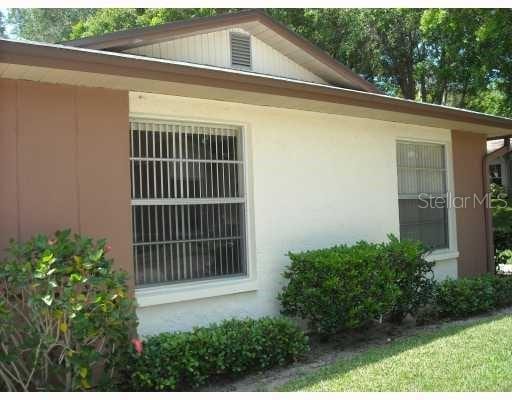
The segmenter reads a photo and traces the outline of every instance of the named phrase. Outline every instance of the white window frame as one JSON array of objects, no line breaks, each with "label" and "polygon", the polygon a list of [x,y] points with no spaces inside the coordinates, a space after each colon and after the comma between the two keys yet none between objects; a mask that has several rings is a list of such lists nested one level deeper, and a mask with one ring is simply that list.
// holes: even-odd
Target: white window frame
[{"label": "white window frame", "polygon": [[489,182],[492,183],[494,182],[492,181],[497,178],[495,176],[494,178],[491,173],[491,167],[494,166],[499,166],[500,175],[501,176],[497,177],[499,180],[500,178],[501,182],[500,186],[505,187],[504,171],[505,169],[503,164],[500,159],[498,162],[494,162],[489,165]]},{"label": "white window frame", "polygon": [[156,120],[181,123],[212,124],[232,125],[240,129],[242,158],[243,164],[242,188],[245,196],[245,228],[246,276],[219,277],[215,279],[191,281],[178,283],[157,285],[146,287],[135,288],[135,295],[139,307],[146,307],[185,301],[201,299],[231,294],[256,291],[258,286],[255,257],[253,197],[252,190],[252,154],[250,150],[251,132],[249,125],[241,121],[205,119],[194,117],[180,117],[167,114],[160,114],[131,112],[128,118],[139,119]]},{"label": "white window frame", "polygon": [[[411,137],[396,137],[394,149],[395,149],[394,159],[395,165],[395,171],[398,171],[398,165],[397,142],[405,142],[439,144],[444,146],[446,169],[446,188],[448,195],[448,201],[455,195],[454,186],[453,155],[451,140],[433,140],[425,138]],[[459,256],[457,241],[456,209],[448,204],[447,214],[448,234],[448,247],[446,248],[433,250],[426,258],[430,261],[440,261],[458,258]],[[399,218],[398,172],[396,175],[396,206],[398,231],[398,237],[400,237]]]}]

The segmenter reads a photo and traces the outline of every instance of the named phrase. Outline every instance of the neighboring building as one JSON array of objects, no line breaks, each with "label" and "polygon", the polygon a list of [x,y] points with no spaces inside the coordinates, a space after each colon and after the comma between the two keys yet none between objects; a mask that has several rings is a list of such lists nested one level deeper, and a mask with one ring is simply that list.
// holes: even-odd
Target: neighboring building
[{"label": "neighboring building", "polygon": [[[511,154],[508,152],[492,160],[489,164],[489,177],[490,183],[494,183],[503,187],[510,196],[512,196],[511,173],[512,175],[511,160]],[[508,139],[504,139],[487,140],[487,153],[490,154],[499,150],[506,146],[507,148],[511,145]]]},{"label": "neighboring building", "polygon": [[257,316],[279,313],[277,295],[284,283],[281,273],[288,261],[285,253],[365,240],[384,241],[388,233],[419,239],[437,249],[429,257],[436,262],[436,277],[477,275],[492,269],[492,242],[486,209],[479,203],[465,207],[420,208],[422,192],[436,199],[482,196],[487,186],[483,166],[487,138],[512,135],[512,120],[452,108],[414,102],[382,95],[374,86],[260,11],[243,12],[131,30],[56,45],[0,39],[0,245],[4,248],[9,238],[25,240],[34,234],[68,227],[85,234],[109,239],[117,265],[128,272],[137,297],[141,334],[186,328],[230,317]]}]

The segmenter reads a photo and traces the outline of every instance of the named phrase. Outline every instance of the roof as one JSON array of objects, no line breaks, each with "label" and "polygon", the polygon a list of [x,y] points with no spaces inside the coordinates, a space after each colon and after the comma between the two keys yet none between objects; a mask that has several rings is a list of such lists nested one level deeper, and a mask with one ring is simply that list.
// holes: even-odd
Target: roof
[{"label": "roof", "polygon": [[487,143],[487,153],[491,153],[503,147],[504,145],[504,139],[497,139],[493,140],[488,140]]},{"label": "roof", "polygon": [[111,88],[186,96],[244,103],[338,114],[454,129],[462,129],[495,136],[503,136],[512,132],[512,119],[449,107],[401,99],[389,96],[326,85],[299,81],[247,72],[105,51],[42,43],[4,39],[0,39],[0,78],[25,79],[48,82]]},{"label": "roof", "polygon": [[331,84],[348,88],[376,93],[381,93],[379,89],[309,41],[294,32],[259,9],[254,9],[208,17],[200,17],[168,23],[150,27],[135,28],[82,39],[63,42],[63,45],[100,50],[122,51],[150,44],[223,29],[234,26],[240,27],[271,46],[300,65],[310,70]]}]

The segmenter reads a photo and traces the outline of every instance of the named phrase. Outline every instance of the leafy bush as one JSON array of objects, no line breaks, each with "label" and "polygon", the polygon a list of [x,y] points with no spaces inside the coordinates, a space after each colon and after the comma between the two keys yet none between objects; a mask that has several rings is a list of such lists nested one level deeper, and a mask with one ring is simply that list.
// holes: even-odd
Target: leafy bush
[{"label": "leafy bush", "polygon": [[434,283],[433,273],[432,269],[435,263],[426,261],[425,256],[427,253],[427,249],[421,242],[406,240],[401,241],[392,235],[389,235],[389,242],[381,246],[383,253],[383,259],[396,273],[394,280],[399,289],[399,294],[396,299],[390,314],[391,320],[395,322],[401,322],[407,314],[415,315],[420,308],[430,303],[432,298]]},{"label": "leafy bush", "polygon": [[249,371],[260,371],[275,366],[285,365],[298,359],[309,349],[308,340],[301,330],[284,318],[263,318],[256,320],[249,319],[241,320],[227,320],[219,324],[213,324],[208,327],[196,328],[190,332],[165,333],[150,337],[144,342],[141,354],[133,353],[133,358],[125,372],[127,377],[127,386],[133,390],[156,391],[181,390],[198,387],[221,377],[235,377]]},{"label": "leafy bush", "polygon": [[70,231],[56,232],[54,240],[40,234],[22,245],[11,241],[7,259],[0,264],[0,381],[6,390],[64,390],[89,389],[93,383],[93,373],[102,370],[102,376],[111,381],[126,349],[125,357],[130,345],[129,336],[136,326],[133,301],[127,296],[124,274],[112,271],[112,261],[106,258],[107,248],[104,241],[94,242],[88,238],[77,236],[71,237]]},{"label": "leafy bush", "polygon": [[469,316],[493,310],[493,309],[512,305],[512,276],[490,275],[491,274],[477,277],[455,279],[448,279],[438,284],[436,288],[434,302],[437,312],[441,317],[460,318]]},{"label": "leafy bush", "polygon": [[491,184],[491,199],[494,234],[494,242],[496,253],[497,254],[505,250],[512,249],[512,208],[509,204],[509,198],[503,187],[495,184]]},{"label": "leafy bush", "polygon": [[505,307],[512,306],[512,276],[498,275],[494,275],[492,279],[494,295],[494,304],[495,308],[501,308]]},{"label": "leafy bush", "polygon": [[440,317],[460,318],[488,311],[494,307],[492,278],[489,276],[482,277],[451,279],[447,279],[437,285],[435,292],[435,306]]},{"label": "leafy bush", "polygon": [[400,295],[400,289],[397,283],[395,270],[391,268],[384,255],[383,245],[372,244],[362,241],[352,246],[341,245],[325,249],[295,253],[288,253],[291,263],[283,275],[289,281],[279,296],[285,314],[299,317],[307,320],[311,329],[322,334],[331,334],[340,330],[360,327],[390,311]]}]

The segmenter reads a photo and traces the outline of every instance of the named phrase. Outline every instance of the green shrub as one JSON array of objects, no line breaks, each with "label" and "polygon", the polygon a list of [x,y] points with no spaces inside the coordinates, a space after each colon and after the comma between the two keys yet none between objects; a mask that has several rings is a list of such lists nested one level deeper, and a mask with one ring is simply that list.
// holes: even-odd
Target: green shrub
[{"label": "green shrub", "polygon": [[399,290],[399,294],[396,299],[390,314],[391,320],[395,322],[401,322],[407,314],[416,315],[420,308],[430,303],[432,299],[434,282],[432,269],[435,263],[426,261],[425,256],[427,253],[427,249],[421,242],[406,240],[401,241],[392,235],[389,235],[389,243],[382,245],[384,255],[383,260],[395,271],[396,275],[394,278]]},{"label": "green shrub", "polygon": [[497,256],[501,252],[508,249],[512,249],[512,207],[509,206],[509,198],[503,187],[492,183],[490,188],[491,192],[491,199],[494,234],[494,244]]},{"label": "green shrub", "polygon": [[461,278],[459,279],[447,279],[439,284],[436,288],[435,295],[435,305],[438,312],[441,317],[446,317],[457,318],[469,316],[490,310],[493,306],[493,298],[492,284],[489,279],[473,278]]},{"label": "green shrub", "polygon": [[389,234],[387,243],[373,244],[359,242],[353,246],[342,245],[326,249],[289,254],[291,264],[284,273],[284,277],[288,279],[288,283],[279,296],[285,314],[306,319],[313,331],[328,335],[340,330],[362,327],[375,318],[389,317],[396,322],[400,322],[408,313],[415,314],[419,308],[431,302],[434,283],[432,269],[434,263],[424,260],[428,250],[419,242],[406,240],[402,241]]},{"label": "green shrub", "polygon": [[239,376],[247,372],[261,371],[274,366],[280,366],[297,360],[308,351],[308,339],[299,328],[284,318],[260,318],[262,319],[228,320],[208,327],[196,328],[190,332],[165,333],[150,337],[144,342],[142,354],[133,353],[133,359],[126,370],[126,385],[133,390],[154,391],[183,390],[198,387],[221,377],[228,378]]},{"label": "green shrub", "polygon": [[461,318],[490,311],[494,309],[512,306],[512,276],[496,275],[487,274],[482,276],[456,279],[448,279],[440,283],[436,284],[434,300],[434,307],[436,312],[440,317]]},{"label": "green shrub", "polygon": [[502,275],[493,275],[492,278],[493,287],[494,295],[494,304],[495,308],[500,308],[512,306],[512,276]]},{"label": "green shrub", "polygon": [[396,273],[383,256],[384,252],[383,246],[362,241],[352,246],[341,245],[325,249],[295,253],[288,253],[291,263],[283,275],[289,281],[278,296],[285,314],[302,318],[307,320],[311,329],[322,334],[331,334],[341,330],[361,327],[374,319],[381,317],[390,311],[400,295],[400,290],[396,280]]},{"label": "green shrub", "polygon": [[102,370],[102,376],[111,381],[117,368],[131,345],[129,339],[136,326],[136,320],[133,301],[127,296],[124,274],[112,271],[112,261],[106,258],[105,241],[94,242],[90,239],[78,236],[71,237],[69,231],[56,232],[54,240],[40,234],[22,245],[11,241],[7,259],[0,264],[0,385],[9,390],[66,390],[89,389],[95,382],[92,377],[94,371]]}]

